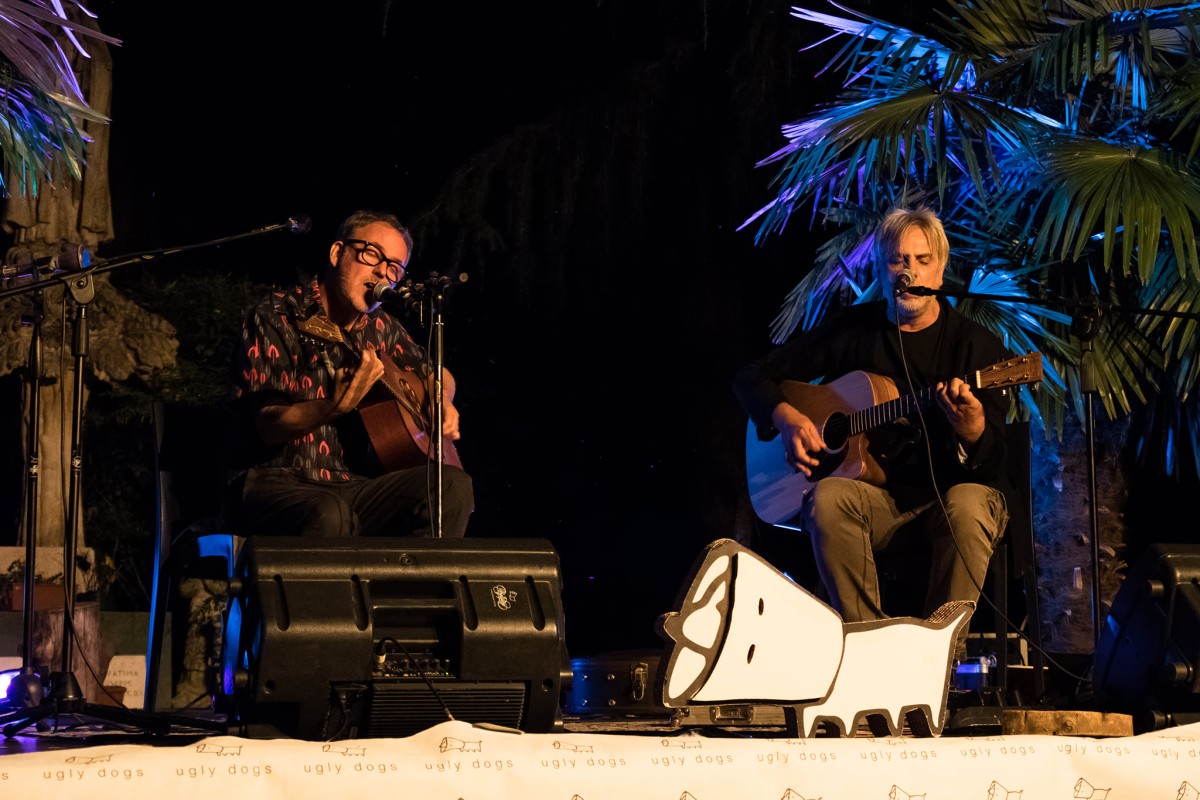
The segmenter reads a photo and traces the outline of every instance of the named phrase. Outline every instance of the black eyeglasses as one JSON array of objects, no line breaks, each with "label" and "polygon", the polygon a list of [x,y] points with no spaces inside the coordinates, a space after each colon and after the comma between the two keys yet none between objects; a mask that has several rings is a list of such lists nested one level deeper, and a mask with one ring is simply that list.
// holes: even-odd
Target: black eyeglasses
[{"label": "black eyeglasses", "polygon": [[377,266],[382,263],[386,263],[386,275],[389,282],[396,285],[406,274],[406,265],[400,261],[386,258],[382,250],[378,245],[364,240],[350,238],[342,240],[343,244],[353,246],[358,261],[367,266]]}]

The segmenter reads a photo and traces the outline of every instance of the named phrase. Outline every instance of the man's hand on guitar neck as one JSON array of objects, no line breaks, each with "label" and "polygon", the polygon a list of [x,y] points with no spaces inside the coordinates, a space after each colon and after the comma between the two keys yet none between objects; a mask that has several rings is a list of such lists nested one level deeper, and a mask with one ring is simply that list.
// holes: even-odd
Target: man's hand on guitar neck
[{"label": "man's hand on guitar neck", "polygon": [[330,419],[338,417],[356,409],[371,389],[384,375],[384,365],[374,350],[369,347],[363,350],[359,363],[353,368],[342,367],[335,371],[335,384],[331,399],[333,404],[330,410]]},{"label": "man's hand on guitar neck", "polygon": [[779,433],[784,447],[786,461],[797,471],[811,478],[812,470],[820,463],[817,455],[824,451],[825,444],[819,431],[811,419],[789,403],[780,403],[772,412],[772,422]]},{"label": "man's hand on guitar neck", "polygon": [[953,378],[948,383],[938,383],[936,395],[938,404],[944,413],[958,438],[966,446],[972,446],[982,437],[986,423],[984,408],[981,402],[974,395],[969,384],[958,378]]}]

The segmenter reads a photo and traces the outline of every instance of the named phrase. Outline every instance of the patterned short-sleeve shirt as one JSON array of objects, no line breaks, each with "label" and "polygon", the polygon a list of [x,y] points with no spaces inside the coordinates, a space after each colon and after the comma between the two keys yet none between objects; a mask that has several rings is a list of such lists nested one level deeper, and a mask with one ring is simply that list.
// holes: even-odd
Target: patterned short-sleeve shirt
[{"label": "patterned short-sleeve shirt", "polygon": [[[250,408],[297,403],[329,396],[335,386],[335,369],[355,364],[357,354],[369,348],[389,356],[398,367],[425,376],[430,370],[423,348],[416,344],[399,321],[380,309],[366,315],[348,332],[343,331],[344,344],[331,343],[297,329],[296,322],[324,315],[319,301],[320,285],[316,281],[267,295],[252,309],[243,325],[240,346],[234,362],[233,399],[247,402]],[[354,476],[344,447],[345,431],[339,424],[327,424],[277,449],[261,466],[287,469],[314,480],[345,481]]]}]

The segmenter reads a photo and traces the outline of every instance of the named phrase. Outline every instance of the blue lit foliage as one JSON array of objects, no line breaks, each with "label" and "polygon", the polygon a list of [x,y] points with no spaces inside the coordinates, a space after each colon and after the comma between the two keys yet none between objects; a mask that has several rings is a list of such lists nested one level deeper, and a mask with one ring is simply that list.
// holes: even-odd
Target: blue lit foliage
[{"label": "blue lit foliage", "polygon": [[869,265],[872,227],[891,207],[928,205],[941,213],[953,246],[946,283],[1009,300],[962,299],[957,308],[995,331],[1014,352],[1041,351],[1048,376],[1039,393],[1022,392],[1022,410],[1060,431],[1067,409],[1085,414],[1080,368],[1083,351],[1092,352],[1096,394],[1111,419],[1135,412],[1146,415],[1136,450],[1169,473],[1177,471],[1179,436],[1187,440],[1192,466],[1200,473],[1198,408],[1191,391],[1200,375],[1200,325],[1167,314],[1200,310],[1200,262],[1195,234],[1200,208],[1200,4],[1146,0],[947,0],[925,32],[912,30],[832,4],[842,17],[796,7],[792,16],[832,31],[817,44],[838,40],[842,46],[821,72],[843,76],[837,100],[782,128],[786,144],[758,164],[775,166],[774,198],[741,226],[756,226],[756,241],[781,233],[797,211],[835,230],[784,303],[772,329],[775,340],[818,322],[830,305],[879,298]]},{"label": "blue lit foliage", "polygon": [[68,54],[58,37],[83,58],[89,56],[79,37],[115,44],[117,40],[100,33],[88,22],[93,16],[82,5],[69,1],[70,13],[60,0],[0,0],[0,150],[7,165],[7,176],[0,175],[0,193],[7,196],[12,189],[5,180],[16,181],[19,193],[37,195],[39,183],[81,178],[88,138],[79,125],[80,120],[107,122],[106,118],[90,110],[76,77]]}]

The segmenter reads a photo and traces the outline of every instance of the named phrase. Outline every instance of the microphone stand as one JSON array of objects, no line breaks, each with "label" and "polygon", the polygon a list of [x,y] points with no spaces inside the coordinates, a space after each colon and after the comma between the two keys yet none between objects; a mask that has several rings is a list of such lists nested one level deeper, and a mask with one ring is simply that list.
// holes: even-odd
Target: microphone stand
[{"label": "microphone stand", "polygon": [[[33,663],[33,634],[36,568],[40,426],[40,395],[42,351],[41,334],[44,315],[43,291],[37,283],[38,275],[34,273],[35,287],[30,295],[34,311],[22,319],[22,324],[31,324],[31,337],[28,364],[30,386],[26,448],[26,480],[23,506],[26,510],[25,523],[25,566],[23,580],[23,605],[22,666],[19,674],[11,680],[4,705],[16,708],[31,708],[39,706],[45,696],[45,689]],[[42,731],[48,729],[48,724],[40,719],[37,730]]]},{"label": "microphone stand", "polygon": [[[80,481],[82,461],[80,433],[82,417],[83,363],[87,351],[88,335],[86,324],[87,304],[94,298],[94,281],[88,272],[81,272],[68,281],[63,281],[77,305],[72,324],[72,354],[75,368],[72,424],[71,469],[66,515],[63,563],[64,616],[60,670],[49,675],[48,689],[38,705],[25,708],[0,716],[5,738],[10,738],[30,724],[41,723],[48,717],[63,714],[83,714],[112,722],[137,725],[153,733],[167,733],[170,726],[157,718],[131,709],[88,704],[72,670],[74,633],[73,616],[75,603],[76,533],[80,500]],[[36,542],[36,528],[27,532],[27,551],[34,551]],[[27,629],[32,616],[31,604],[26,603]],[[27,564],[26,585],[30,585],[31,565]],[[32,651],[31,637],[26,639],[26,646]]]},{"label": "microphone stand", "polygon": [[[447,292],[454,286],[466,282],[468,275],[460,272],[456,277],[442,276],[432,271],[425,281],[408,284],[404,289],[403,293],[410,306],[417,309],[423,317],[424,301],[429,300],[431,327],[430,357],[432,368],[432,396],[430,400],[430,422],[431,458],[435,472],[431,503],[432,512],[431,516],[432,538],[443,538],[443,498],[444,444],[441,432],[444,415],[444,306]],[[385,308],[402,312],[408,309],[384,301]]]},{"label": "microphone stand", "polygon": [[[20,682],[17,692],[24,693],[25,707],[0,715],[4,738],[10,738],[33,723],[44,730],[46,718],[63,714],[85,715],[101,720],[138,727],[151,734],[167,734],[172,725],[226,732],[225,726],[183,716],[179,717],[88,703],[73,670],[76,539],[81,504],[83,371],[88,351],[87,307],[96,294],[93,275],[133,263],[152,261],[159,257],[283,229],[306,233],[311,223],[307,217],[297,216],[285,223],[194,245],[143,252],[90,265],[84,258],[78,271],[66,271],[54,278],[65,286],[75,304],[72,326],[73,383],[70,479],[66,512],[63,563],[65,597],[60,670],[49,675],[48,690],[43,692],[30,663],[32,655],[33,579],[37,532],[35,523],[37,464],[36,433],[31,434],[32,447],[25,501],[33,507],[27,517],[24,623],[25,649],[22,671],[13,684]],[[35,432],[40,424],[37,398],[41,356],[40,323],[42,284],[39,280],[41,270],[33,269],[32,283],[0,291],[0,298],[27,293],[34,294],[35,326],[30,355],[33,384],[30,429]],[[58,272],[51,267],[52,278]]]},{"label": "microphone stand", "polygon": [[[443,538],[443,488],[444,452],[442,431],[444,398],[443,393],[444,369],[444,332],[443,309],[445,295],[442,283],[434,282],[430,292],[430,299],[432,334],[433,390],[431,409],[431,421],[435,471],[434,498],[432,521],[432,534],[434,538]],[[434,272],[430,280],[436,280],[437,276]]]},{"label": "microphone stand", "polygon": [[[943,296],[1047,306],[1057,304],[1072,312],[1071,332],[1079,338],[1081,343],[1080,374],[1080,390],[1086,398],[1085,413],[1085,429],[1087,442],[1088,498],[1090,512],[1093,646],[1098,653],[1103,627],[1101,610],[1099,525],[1096,480],[1093,397],[1097,392],[1093,339],[1099,330],[1102,311],[1098,300],[1093,297],[1089,303],[1047,300],[1047,299],[973,293],[966,290],[932,288],[913,286],[905,289],[909,294],[921,296]],[[1138,308],[1136,312],[1141,314],[1194,320],[1200,320],[1200,313]]]}]

